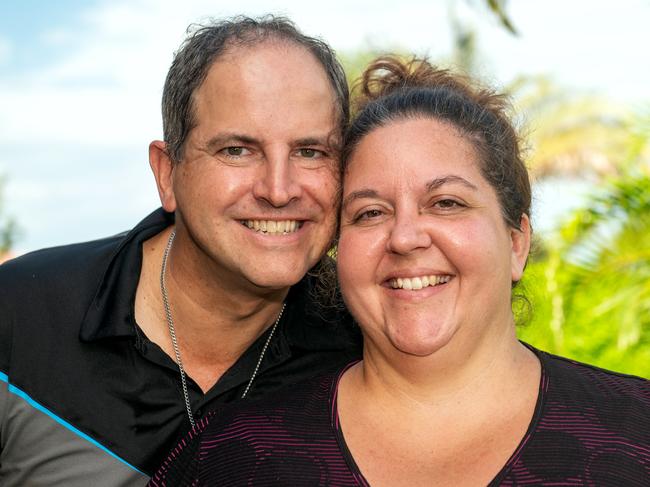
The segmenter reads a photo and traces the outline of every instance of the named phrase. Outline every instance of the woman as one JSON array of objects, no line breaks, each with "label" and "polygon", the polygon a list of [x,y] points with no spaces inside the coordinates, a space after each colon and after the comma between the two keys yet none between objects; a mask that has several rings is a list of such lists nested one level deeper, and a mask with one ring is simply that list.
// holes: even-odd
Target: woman
[{"label": "woman", "polygon": [[364,72],[360,105],[346,137],[343,159],[343,191],[337,265],[341,292],[364,335],[364,359],[265,401],[239,404],[208,416],[173,453],[152,481],[152,485],[330,485],[335,486],[650,485],[650,384],[646,380],[610,372],[540,352],[517,341],[511,305],[512,290],[523,274],[530,246],[530,184],[520,154],[516,133],[507,117],[504,99],[421,60],[406,64],[391,58],[380,58]]}]

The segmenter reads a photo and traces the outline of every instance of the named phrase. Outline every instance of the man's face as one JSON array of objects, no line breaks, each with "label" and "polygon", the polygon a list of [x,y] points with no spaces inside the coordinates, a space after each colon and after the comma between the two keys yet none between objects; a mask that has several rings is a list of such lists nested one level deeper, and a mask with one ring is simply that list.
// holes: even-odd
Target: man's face
[{"label": "man's face", "polygon": [[194,95],[196,125],[190,133],[185,146],[184,158],[173,170],[173,203],[165,208],[177,212],[177,238],[198,265],[219,277],[224,286],[283,288],[297,283],[326,251],[335,230],[338,155],[332,145],[338,138],[337,112],[334,92],[322,67],[306,49],[288,43],[266,42],[254,46],[233,48],[220,57],[211,67],[205,80]]}]

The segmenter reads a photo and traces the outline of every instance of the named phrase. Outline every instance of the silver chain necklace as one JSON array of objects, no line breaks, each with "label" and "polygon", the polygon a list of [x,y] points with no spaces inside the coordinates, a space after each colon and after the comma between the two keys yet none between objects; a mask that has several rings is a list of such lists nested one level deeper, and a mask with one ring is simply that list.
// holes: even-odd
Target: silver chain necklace
[{"label": "silver chain necklace", "polygon": [[[160,284],[163,303],[167,322],[172,344],[180,374],[184,400],[190,424],[194,429],[195,423],[190,403],[186,379],[186,375],[181,358],[180,351],[178,345],[165,282],[165,277],[169,252],[170,252],[175,236],[175,231],[172,231],[170,235],[163,255],[160,278]],[[285,309],[286,303],[283,303],[281,310],[273,325],[261,352],[253,372],[241,397],[242,398],[246,397],[255,379],[268,347]]]}]

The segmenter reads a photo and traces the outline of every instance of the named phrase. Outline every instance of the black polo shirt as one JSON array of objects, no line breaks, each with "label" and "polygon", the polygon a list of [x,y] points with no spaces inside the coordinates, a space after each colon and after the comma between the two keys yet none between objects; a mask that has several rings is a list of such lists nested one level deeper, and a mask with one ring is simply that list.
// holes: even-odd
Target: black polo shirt
[{"label": "black polo shirt", "polygon": [[[101,240],[38,251],[0,265],[0,484],[5,485],[95,485],[142,485],[189,426],[177,367],[174,361],[144,335],[135,322],[134,305],[142,258],[142,243],[173,223],[173,216],[157,209],[130,232]],[[334,365],[345,363],[360,355],[360,335],[348,315],[318,306],[312,297],[315,279],[308,276],[289,291],[286,309],[264,358],[257,377],[247,397],[253,398],[268,394],[285,385],[308,378]],[[262,335],[205,395],[189,376],[188,383],[191,405],[197,418],[215,405],[239,399],[251,375],[268,334]]]}]

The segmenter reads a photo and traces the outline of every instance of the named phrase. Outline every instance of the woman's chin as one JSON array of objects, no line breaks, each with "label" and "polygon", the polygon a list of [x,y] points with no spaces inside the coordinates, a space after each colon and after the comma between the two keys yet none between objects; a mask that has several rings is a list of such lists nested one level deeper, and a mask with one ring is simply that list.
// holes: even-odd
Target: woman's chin
[{"label": "woman's chin", "polygon": [[399,333],[389,333],[389,340],[394,349],[404,354],[420,357],[427,357],[433,355],[447,345],[450,341],[453,335],[451,330],[438,329],[433,330],[429,329],[423,330],[400,330]]}]

